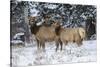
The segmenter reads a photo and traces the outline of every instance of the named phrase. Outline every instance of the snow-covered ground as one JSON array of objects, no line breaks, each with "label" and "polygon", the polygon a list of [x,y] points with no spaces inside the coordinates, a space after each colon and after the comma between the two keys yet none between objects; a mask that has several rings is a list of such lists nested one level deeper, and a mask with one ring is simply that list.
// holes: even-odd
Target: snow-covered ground
[{"label": "snow-covered ground", "polygon": [[96,51],[97,49],[96,40],[93,40],[89,41],[84,41],[82,46],[80,47],[78,47],[74,44],[68,44],[68,46],[64,47],[66,48],[61,51],[59,49],[56,53],[55,49],[56,47],[55,48],[54,42],[48,43],[46,43],[46,50],[45,52],[37,51],[36,43],[34,41],[33,45],[30,45],[26,47],[12,47],[12,65],[13,65],[12,67],[28,66],[36,65],[51,64],[60,64],[71,63],[75,63],[80,62],[78,63],[83,62],[94,62],[98,59],[96,58],[97,56],[97,51]]}]

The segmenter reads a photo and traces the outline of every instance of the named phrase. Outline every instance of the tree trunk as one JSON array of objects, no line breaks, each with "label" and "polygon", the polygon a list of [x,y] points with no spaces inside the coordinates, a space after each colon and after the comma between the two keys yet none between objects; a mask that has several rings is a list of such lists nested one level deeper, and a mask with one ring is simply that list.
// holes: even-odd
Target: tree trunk
[{"label": "tree trunk", "polygon": [[25,40],[27,43],[31,43],[32,42],[30,38],[31,36],[31,34],[29,26],[28,15],[28,7],[27,5],[24,9],[24,13],[25,25],[26,29],[25,36]]}]

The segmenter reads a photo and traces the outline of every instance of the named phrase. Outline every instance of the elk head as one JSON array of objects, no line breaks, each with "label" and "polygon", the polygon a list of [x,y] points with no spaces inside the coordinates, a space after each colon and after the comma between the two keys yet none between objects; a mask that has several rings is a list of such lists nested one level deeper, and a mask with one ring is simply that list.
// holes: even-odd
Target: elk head
[{"label": "elk head", "polygon": [[29,25],[35,24],[36,17],[34,17],[30,16],[29,18],[28,16],[29,21]]}]

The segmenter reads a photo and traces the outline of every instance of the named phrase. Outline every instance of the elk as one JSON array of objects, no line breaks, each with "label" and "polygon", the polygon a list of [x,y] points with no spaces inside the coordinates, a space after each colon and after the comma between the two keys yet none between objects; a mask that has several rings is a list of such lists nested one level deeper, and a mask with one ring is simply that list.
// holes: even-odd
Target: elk
[{"label": "elk", "polygon": [[[61,48],[62,51],[62,46],[63,44],[67,45],[68,42],[72,42],[75,43],[73,42],[77,43],[78,46],[81,46],[82,45],[82,41],[83,41],[86,35],[85,29],[81,27],[77,28],[64,28],[60,27],[59,30],[58,34],[59,36]],[[58,49],[59,45],[58,43],[56,51]]]},{"label": "elk", "polygon": [[41,24],[43,25],[37,26],[35,22],[35,17],[30,17],[29,20],[29,22],[31,26],[30,27],[32,34],[34,34],[37,41],[37,49],[41,49],[41,47],[44,51],[45,49],[45,42],[50,42],[55,41],[56,45],[60,44],[59,43],[59,37],[56,32],[57,28],[61,25],[57,22],[53,21],[51,25],[49,25],[45,23]]}]

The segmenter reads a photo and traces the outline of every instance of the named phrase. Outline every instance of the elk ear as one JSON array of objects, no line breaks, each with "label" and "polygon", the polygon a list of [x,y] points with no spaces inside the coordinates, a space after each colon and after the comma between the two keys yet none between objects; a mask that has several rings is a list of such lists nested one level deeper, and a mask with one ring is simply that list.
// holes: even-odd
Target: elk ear
[{"label": "elk ear", "polygon": [[53,23],[56,25],[60,24],[56,21]]},{"label": "elk ear", "polygon": [[53,25],[55,25],[55,22],[50,23]]},{"label": "elk ear", "polygon": [[37,17],[28,16],[28,19],[35,19]]},{"label": "elk ear", "polygon": [[54,23],[58,25],[60,23],[56,22]]},{"label": "elk ear", "polygon": [[29,21],[32,17],[30,16],[28,16]]}]

